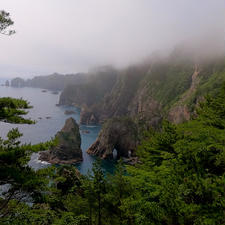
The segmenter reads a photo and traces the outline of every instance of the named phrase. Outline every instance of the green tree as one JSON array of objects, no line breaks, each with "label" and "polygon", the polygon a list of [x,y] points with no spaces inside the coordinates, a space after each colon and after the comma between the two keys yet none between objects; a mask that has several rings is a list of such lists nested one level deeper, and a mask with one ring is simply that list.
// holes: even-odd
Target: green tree
[{"label": "green tree", "polygon": [[101,225],[102,223],[102,215],[103,205],[105,189],[105,177],[101,167],[101,162],[102,161],[98,160],[94,163],[93,167],[92,172],[93,170],[93,193],[96,199],[97,205],[97,211],[98,225]]},{"label": "green tree", "polygon": [[[20,201],[29,195],[34,201],[39,199],[40,201],[41,195],[40,191],[46,186],[46,182],[40,172],[36,172],[30,168],[27,164],[30,158],[30,156],[33,152],[43,150],[48,148],[53,142],[31,146],[33,145],[27,144],[21,145],[19,139],[22,135],[17,128],[10,130],[7,136],[7,140],[0,139],[0,185],[8,185],[4,194],[4,198],[0,199],[0,211],[1,215],[0,217],[4,217],[10,213],[10,209],[8,207],[11,199],[16,199]],[[2,121],[24,123],[34,123],[30,119],[24,119],[21,115],[28,113],[23,110],[31,107],[29,105],[26,101],[20,99],[2,98],[0,101],[0,117]]]},{"label": "green tree", "polygon": [[0,34],[7,35],[11,35],[15,33],[15,30],[9,30],[7,29],[15,23],[11,20],[10,15],[9,13],[4,11],[5,10],[1,10],[0,13]]},{"label": "green tree", "polygon": [[205,225],[225,224],[224,216],[225,208],[225,200],[224,196],[225,184],[225,144],[224,125],[225,119],[224,115],[225,103],[225,85],[223,85],[220,92],[213,98],[208,96],[205,102],[201,103],[197,111],[198,115],[190,121],[179,125],[172,125],[167,122],[163,125],[161,132],[152,132],[139,148],[139,155],[142,163],[136,168],[129,168],[131,184],[135,189],[133,194],[124,206],[128,215],[133,213],[135,224],[150,224]]}]

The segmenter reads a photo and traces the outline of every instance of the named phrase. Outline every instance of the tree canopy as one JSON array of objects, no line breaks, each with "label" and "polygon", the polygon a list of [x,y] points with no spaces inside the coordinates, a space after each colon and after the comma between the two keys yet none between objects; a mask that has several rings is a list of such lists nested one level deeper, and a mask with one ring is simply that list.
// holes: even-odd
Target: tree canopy
[{"label": "tree canopy", "polygon": [[0,34],[7,35],[11,35],[15,33],[15,30],[13,30],[7,29],[15,23],[11,20],[10,15],[9,13],[3,10],[1,10],[0,13]]}]

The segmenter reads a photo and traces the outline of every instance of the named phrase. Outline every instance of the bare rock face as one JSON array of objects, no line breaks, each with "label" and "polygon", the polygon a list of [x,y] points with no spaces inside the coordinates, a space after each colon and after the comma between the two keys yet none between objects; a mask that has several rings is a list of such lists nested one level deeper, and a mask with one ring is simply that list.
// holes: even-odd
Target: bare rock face
[{"label": "bare rock face", "polygon": [[191,114],[187,106],[185,105],[181,106],[177,106],[172,108],[168,114],[168,120],[176,124],[183,123],[181,122],[187,121],[191,118]]},{"label": "bare rock face", "polygon": [[57,140],[58,138],[58,144],[48,151],[40,153],[40,160],[50,162],[48,163],[57,164],[70,164],[82,161],[82,151],[80,147],[81,145],[81,139],[78,125],[73,118],[68,118],[64,126],[61,131],[59,131],[56,135]]},{"label": "bare rock face", "polygon": [[98,117],[97,117],[95,112],[91,110],[86,106],[83,106],[81,109],[80,119],[80,123],[83,124],[90,125],[94,125],[99,124],[99,122]]},{"label": "bare rock face", "polygon": [[117,158],[124,157],[128,158],[134,156],[138,141],[138,137],[136,124],[129,118],[125,117],[127,118],[114,118],[106,122],[103,127],[97,139],[87,151],[89,154],[101,157],[103,159],[112,159],[113,157],[113,152],[115,148],[117,151]]},{"label": "bare rock face", "polygon": [[200,70],[199,65],[195,64],[194,68],[194,72],[192,76],[192,80],[190,88],[185,92],[181,98],[176,104],[176,105],[171,108],[168,114],[168,120],[176,124],[182,123],[182,122],[190,120],[191,116],[191,113],[186,103],[185,102],[189,99],[191,95],[196,92],[198,85],[200,81],[199,77]]}]

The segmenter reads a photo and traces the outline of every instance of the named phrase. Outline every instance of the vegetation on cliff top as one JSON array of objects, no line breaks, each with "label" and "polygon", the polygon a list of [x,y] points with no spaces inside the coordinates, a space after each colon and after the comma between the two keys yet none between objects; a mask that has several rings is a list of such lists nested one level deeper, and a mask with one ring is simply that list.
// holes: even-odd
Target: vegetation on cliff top
[{"label": "vegetation on cliff top", "polygon": [[[20,145],[18,139],[21,135],[16,128],[9,132],[6,140],[0,139],[0,185],[7,185],[8,189],[0,197],[0,224],[5,225],[94,225],[207,225],[225,224],[225,134],[225,83],[218,89],[224,77],[224,69],[204,73],[209,79],[200,78],[201,91],[211,90],[212,94],[205,97],[204,101],[200,102],[196,110],[196,115],[189,121],[176,125],[164,121],[161,131],[149,131],[139,147],[138,152],[141,162],[134,167],[125,167],[119,161],[115,174],[105,176],[98,160],[94,165],[92,173],[86,176],[81,176],[74,166],[52,167],[34,172],[27,164],[30,154],[34,151],[38,151],[50,147],[52,143],[42,144],[34,146],[28,145]],[[27,113],[23,110],[30,108],[26,101],[8,98],[2,98],[0,102],[0,121],[23,123],[32,123],[21,116]],[[0,32],[4,32],[7,27],[13,23],[6,13],[0,13]],[[164,93],[169,99],[170,94]],[[185,81],[186,71],[183,75]],[[212,85],[217,90],[212,90]],[[184,91],[178,88],[180,93]],[[177,82],[172,79],[172,83]]]},{"label": "vegetation on cliff top", "polygon": [[[79,85],[71,85],[66,87],[61,94],[60,101],[61,104],[70,104],[74,103],[78,106],[87,105],[87,107],[83,107],[81,118],[82,123],[89,123],[91,117],[95,118],[95,123],[101,123],[110,118],[120,116],[143,117],[147,120],[155,115],[167,117],[174,122],[178,116],[186,118],[180,114],[176,114],[176,107],[186,108],[185,112],[189,114],[188,119],[194,111],[196,105],[207,93],[214,94],[218,91],[220,83],[225,80],[224,71],[225,65],[224,60],[224,56],[219,56],[213,59],[202,59],[194,60],[193,56],[181,49],[175,49],[173,53],[168,57],[155,60],[151,59],[147,63],[137,64],[122,70],[118,70],[115,82],[108,82],[108,80],[99,74],[92,77],[87,84]],[[183,118],[178,118],[177,121],[183,121]],[[101,88],[108,87],[110,84],[110,88]]]},{"label": "vegetation on cliff top", "polygon": [[[76,172],[74,167],[68,166],[44,170],[40,170],[38,174],[51,180],[51,184],[42,182],[41,190],[32,189],[38,197],[31,206],[21,202],[15,198],[9,201],[6,207],[1,209],[1,224],[39,224],[70,225],[74,224],[83,225],[87,224],[144,225],[167,225],[174,224],[181,225],[185,224],[190,225],[209,225],[225,224],[224,216],[225,204],[224,192],[225,172],[225,150],[224,146],[225,138],[224,134],[225,124],[225,83],[220,91],[213,97],[208,96],[198,109],[196,118],[176,126],[165,121],[161,131],[149,131],[147,139],[143,140],[138,152],[141,162],[134,167],[127,167],[127,173],[120,162],[114,175],[104,176],[99,163],[95,164],[92,174],[85,177]],[[28,184],[36,185],[38,180],[32,178]],[[29,174],[35,173],[29,168]],[[27,180],[31,176],[26,176]],[[4,216],[2,212],[7,212]]]}]

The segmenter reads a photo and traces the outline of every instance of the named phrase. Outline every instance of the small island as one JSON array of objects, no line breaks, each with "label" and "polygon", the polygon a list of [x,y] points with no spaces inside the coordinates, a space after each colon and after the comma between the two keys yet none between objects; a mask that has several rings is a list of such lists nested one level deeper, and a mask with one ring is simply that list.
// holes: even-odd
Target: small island
[{"label": "small island", "polygon": [[55,136],[58,142],[58,144],[50,149],[49,151],[43,152],[40,153],[40,157],[39,159],[43,161],[46,161],[53,164],[70,164],[79,162],[83,160],[81,146],[81,139],[79,130],[79,126],[73,118],[68,118],[66,121],[64,126],[61,131],[58,132]]}]

